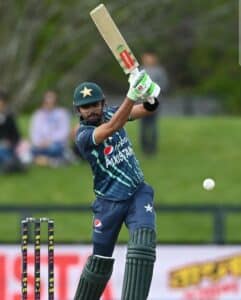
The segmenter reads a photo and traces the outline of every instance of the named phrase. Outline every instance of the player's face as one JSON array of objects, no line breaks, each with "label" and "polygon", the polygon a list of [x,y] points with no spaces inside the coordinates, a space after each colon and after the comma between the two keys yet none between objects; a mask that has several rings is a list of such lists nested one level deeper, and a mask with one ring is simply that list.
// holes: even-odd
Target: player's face
[{"label": "player's face", "polygon": [[88,124],[96,126],[100,124],[102,119],[103,107],[103,102],[101,101],[102,102],[98,102],[84,105],[79,107],[79,112],[81,116]]},{"label": "player's face", "polygon": [[56,105],[57,100],[57,96],[55,92],[49,91],[50,92],[46,92],[45,96],[44,94],[43,104],[43,108],[46,110],[50,111],[54,109]]}]

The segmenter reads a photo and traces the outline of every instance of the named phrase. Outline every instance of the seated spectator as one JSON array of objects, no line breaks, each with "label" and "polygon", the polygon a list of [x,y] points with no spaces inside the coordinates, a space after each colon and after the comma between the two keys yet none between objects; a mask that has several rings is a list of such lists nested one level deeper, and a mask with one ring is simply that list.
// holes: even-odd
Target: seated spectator
[{"label": "seated spectator", "polygon": [[56,92],[52,91],[47,91],[44,95],[42,105],[40,109],[35,112],[32,118],[30,126],[30,134],[32,146],[32,151],[34,162],[39,165],[43,165],[58,166],[58,165],[66,162],[66,154],[68,147],[68,141],[70,130],[70,116],[68,112],[63,108],[57,107],[57,96]]},{"label": "seated spectator", "polygon": [[9,111],[7,103],[8,98],[6,93],[4,91],[0,91],[0,173],[10,173],[22,171],[24,170],[23,166],[20,162],[16,154],[16,148],[20,140],[20,134],[15,120],[13,115]]}]

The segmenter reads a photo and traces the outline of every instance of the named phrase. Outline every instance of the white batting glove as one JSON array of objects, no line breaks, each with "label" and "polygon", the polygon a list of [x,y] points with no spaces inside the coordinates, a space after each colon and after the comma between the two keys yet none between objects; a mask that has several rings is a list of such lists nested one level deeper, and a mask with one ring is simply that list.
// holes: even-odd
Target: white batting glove
[{"label": "white batting glove", "polygon": [[136,100],[140,99],[145,96],[147,97],[149,95],[148,91],[152,91],[153,89],[152,84],[153,86],[153,83],[149,75],[143,70],[142,71],[133,75],[132,73],[129,78],[130,86],[127,96],[127,97],[133,101],[138,101]]},{"label": "white batting glove", "polygon": [[[146,80],[145,83],[145,88],[141,89],[143,88],[139,86],[138,89],[139,89],[138,93],[140,94],[136,95],[143,101],[148,101],[146,102],[154,103],[154,99],[152,98],[157,98],[159,95],[161,90],[159,85],[151,80],[150,76],[147,74],[145,70],[142,70],[140,73],[136,68],[130,75],[128,80],[130,84],[130,86],[134,86],[138,81],[142,75],[146,74],[144,80]],[[140,82],[140,85],[144,84],[142,83],[144,82]],[[141,91],[139,90],[142,89]],[[148,87],[149,85],[149,89]]]},{"label": "white batting glove", "polygon": [[139,68],[134,69],[132,72],[131,72],[129,76],[128,81],[130,85],[130,86],[134,86],[133,85],[140,73],[141,72],[137,69]]},{"label": "white batting glove", "polygon": [[146,92],[144,96],[146,97],[147,101],[150,101],[150,98],[157,98],[159,95],[161,90],[160,86],[156,83],[152,81],[152,83],[150,87],[147,92]]}]

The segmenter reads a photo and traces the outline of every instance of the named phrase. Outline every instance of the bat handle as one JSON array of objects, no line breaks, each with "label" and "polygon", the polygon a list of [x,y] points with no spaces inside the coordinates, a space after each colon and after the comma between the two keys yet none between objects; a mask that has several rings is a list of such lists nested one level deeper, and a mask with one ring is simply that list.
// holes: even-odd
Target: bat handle
[{"label": "bat handle", "polygon": [[133,76],[137,76],[139,73],[140,72],[138,68],[134,68],[131,72],[131,73]]},{"label": "bat handle", "polygon": [[130,84],[131,86],[133,82],[138,75],[139,73],[139,69],[138,68],[134,68],[130,73],[129,79],[128,80]]}]

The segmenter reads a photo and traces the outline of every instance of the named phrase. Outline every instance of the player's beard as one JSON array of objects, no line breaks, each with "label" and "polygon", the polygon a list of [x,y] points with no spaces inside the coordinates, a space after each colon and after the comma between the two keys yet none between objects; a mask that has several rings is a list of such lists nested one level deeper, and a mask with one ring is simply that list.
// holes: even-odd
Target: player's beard
[{"label": "player's beard", "polygon": [[103,113],[105,104],[105,100],[103,99],[101,102],[101,109],[94,110],[86,116],[84,117],[80,114],[79,113],[80,118],[80,122],[86,125],[97,126],[98,126],[103,123],[104,119],[104,117]]},{"label": "player's beard", "polygon": [[98,126],[102,123],[102,110],[101,113],[92,113],[86,118],[85,122],[87,125]]}]

